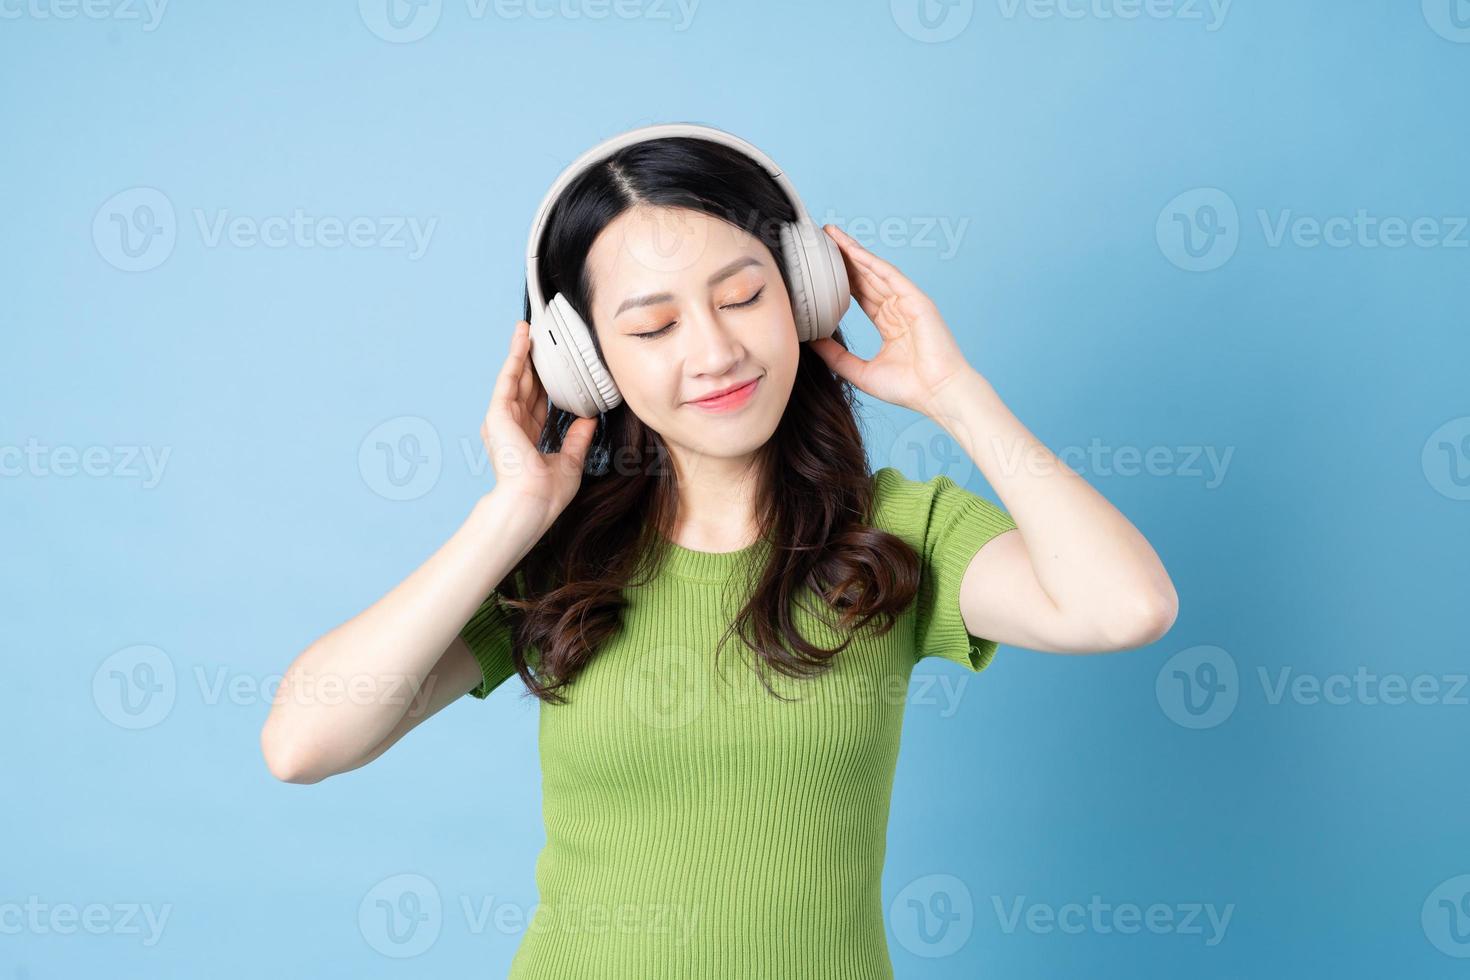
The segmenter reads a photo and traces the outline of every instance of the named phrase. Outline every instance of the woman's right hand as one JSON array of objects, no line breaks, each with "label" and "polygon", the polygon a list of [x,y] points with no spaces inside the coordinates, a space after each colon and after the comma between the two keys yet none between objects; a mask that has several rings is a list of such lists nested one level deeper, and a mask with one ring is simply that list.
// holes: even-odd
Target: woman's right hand
[{"label": "woman's right hand", "polygon": [[579,417],[569,425],[559,453],[541,453],[536,445],[548,413],[547,393],[535,371],[530,355],[530,328],[526,320],[519,320],[513,331],[509,354],[500,371],[480,433],[496,475],[495,490],[515,499],[519,505],[534,508],[543,528],[548,528],[568,505],[580,487],[585,459],[598,419]]}]

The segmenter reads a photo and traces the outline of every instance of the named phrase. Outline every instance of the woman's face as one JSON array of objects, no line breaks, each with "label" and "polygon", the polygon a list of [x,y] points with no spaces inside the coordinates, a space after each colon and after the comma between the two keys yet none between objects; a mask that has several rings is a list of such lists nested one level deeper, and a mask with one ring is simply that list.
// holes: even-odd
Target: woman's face
[{"label": "woman's face", "polygon": [[[631,411],[661,435],[687,466],[704,457],[735,459],[748,456],[770,439],[786,407],[796,373],[799,346],[789,297],[772,253],[757,238],[713,216],[690,209],[634,207],[622,213],[599,234],[588,255],[592,319],[606,364]],[[715,392],[754,380],[754,387],[721,404],[696,404]]]}]

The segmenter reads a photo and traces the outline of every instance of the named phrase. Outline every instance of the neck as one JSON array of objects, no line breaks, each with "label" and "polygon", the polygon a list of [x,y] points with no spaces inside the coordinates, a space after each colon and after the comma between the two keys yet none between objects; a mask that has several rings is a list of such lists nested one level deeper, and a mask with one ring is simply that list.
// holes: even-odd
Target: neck
[{"label": "neck", "polygon": [[672,539],[684,547],[702,551],[733,551],[750,544],[756,536],[754,497],[758,480],[755,468],[757,458],[755,453],[737,457],[718,457],[670,448],[677,481],[678,502]]}]

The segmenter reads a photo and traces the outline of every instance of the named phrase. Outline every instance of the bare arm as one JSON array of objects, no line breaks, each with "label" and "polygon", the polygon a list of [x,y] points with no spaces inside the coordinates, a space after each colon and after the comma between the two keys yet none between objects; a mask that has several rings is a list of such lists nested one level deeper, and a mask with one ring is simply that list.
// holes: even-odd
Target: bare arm
[{"label": "bare arm", "polygon": [[1010,645],[1051,652],[1104,652],[1139,647],[1158,640],[1173,624],[1179,603],[1172,582],[1155,551],[1136,527],[1081,476],[1067,467],[1012,414],[982,375],[967,369],[935,395],[931,416],[961,444],[993,487],[1018,527],[991,539],[971,560],[961,586],[961,614],[972,633]]},{"label": "bare arm", "polygon": [[519,320],[512,334],[508,356],[501,369],[480,431],[496,473],[494,489],[479,500],[456,533],[410,575],[366,610],[317,639],[291,663],[284,675],[259,740],[271,774],[288,782],[311,783],[367,764],[392,746],[409,730],[480,683],[482,671],[458,633],[492,591],[527,554],[576,494],[596,420],[578,419],[569,426],[559,452],[542,454],[534,443],[547,418],[547,395],[531,364],[529,325]]},{"label": "bare arm", "polygon": [[824,226],[843,253],[854,298],[877,328],[884,344],[872,359],[862,359],[829,337],[810,342],[833,370],[871,395],[928,415],[952,435],[989,480],[1017,527],[996,535],[973,556],[961,583],[960,613],[971,634],[1011,645],[1056,652],[1103,652],[1148,644],[1171,628],[1179,600],[1169,577],[1150,543],[1117,509],[1038,441],[1004,404],[987,380],[969,364],[932,300],[897,269],[833,225]]},{"label": "bare arm", "polygon": [[286,670],[260,737],[269,770],[280,780],[309,783],[365,765],[409,730],[480,682],[481,670],[457,633],[479,606],[544,533],[539,515],[494,489],[478,501],[463,524],[432,556],[373,605],[315,640]]}]

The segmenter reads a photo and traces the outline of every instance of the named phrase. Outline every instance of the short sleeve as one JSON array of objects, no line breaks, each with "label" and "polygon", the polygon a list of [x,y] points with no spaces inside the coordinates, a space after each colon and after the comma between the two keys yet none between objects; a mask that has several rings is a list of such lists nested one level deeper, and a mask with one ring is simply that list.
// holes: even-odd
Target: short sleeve
[{"label": "short sleeve", "polygon": [[461,630],[459,636],[465,641],[481,668],[483,675],[481,683],[467,693],[481,700],[508,678],[516,673],[512,656],[512,627],[498,592],[492,592]]},{"label": "short sleeve", "polygon": [[962,580],[973,556],[994,537],[1018,526],[1004,509],[942,475],[926,481],[911,481],[895,468],[886,467],[874,476],[884,495],[884,507],[894,531],[914,543],[921,561],[919,592],[916,602],[914,627],[915,661],[932,655],[951,660],[976,673],[989,665],[998,647],[997,642],[970,634],[961,615],[959,599]]}]

